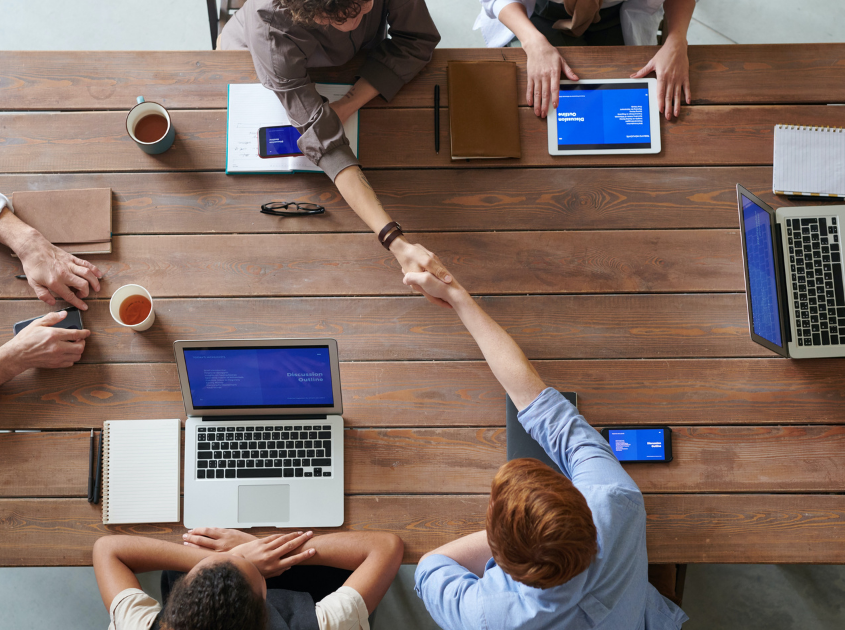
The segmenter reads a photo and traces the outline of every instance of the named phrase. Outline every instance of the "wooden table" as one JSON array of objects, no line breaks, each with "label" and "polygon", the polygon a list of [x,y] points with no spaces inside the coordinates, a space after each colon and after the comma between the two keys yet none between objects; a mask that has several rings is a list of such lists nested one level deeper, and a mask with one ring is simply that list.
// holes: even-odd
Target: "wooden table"
[{"label": "wooden table", "polygon": [[[0,142],[0,191],[111,186],[114,192],[114,254],[91,258],[106,274],[102,290],[83,317],[92,334],[81,363],[69,370],[29,371],[0,387],[0,429],[43,429],[40,433],[0,433],[0,565],[90,565],[93,541],[110,532],[129,532],[178,541],[183,529],[172,524],[104,527],[99,508],[85,502],[89,429],[108,419],[185,417],[170,345],[174,339],[332,336],[339,342],[346,434],[346,529],[393,530],[405,540],[407,563],[438,544],[483,527],[490,480],[505,459],[504,394],[456,316],[406,291],[396,263],[345,204],[325,175],[231,176],[224,175],[226,84],[257,80],[246,52],[78,53],[1,53],[0,62]],[[443,110],[440,156],[433,153],[432,85],[446,86],[447,59],[514,59],[525,84],[522,50],[437,50],[432,63],[388,105],[379,98],[361,112],[361,161],[387,209],[413,237],[433,250],[520,344],[550,385],[578,391],[583,415],[597,427],[632,423],[669,424],[674,428],[675,461],[665,466],[627,466],[645,494],[651,562],[845,562],[845,360],[783,361],[749,340],[734,185],[739,182],[774,205],[792,204],[771,194],[774,123],[845,126],[845,96],[845,45],[711,46],[689,49],[694,105],[683,108],[679,122],[662,122],[663,152],[655,156],[550,157],[546,149],[546,125],[521,103],[522,160],[450,161],[448,115]],[[144,155],[125,134],[123,119],[139,93],[170,108],[177,131],[176,145],[162,157]],[[568,62],[583,78],[626,77],[650,58],[653,48],[567,49]],[[3,250],[0,254],[0,339],[7,340],[14,322],[48,310],[15,275],[21,265]],[[115,288],[136,281],[156,297],[157,324],[140,335],[114,325],[107,301]],[[329,209],[325,216],[281,219],[260,215],[258,206],[271,198],[320,202]],[[351,82],[357,65],[314,73],[315,79]]]}]

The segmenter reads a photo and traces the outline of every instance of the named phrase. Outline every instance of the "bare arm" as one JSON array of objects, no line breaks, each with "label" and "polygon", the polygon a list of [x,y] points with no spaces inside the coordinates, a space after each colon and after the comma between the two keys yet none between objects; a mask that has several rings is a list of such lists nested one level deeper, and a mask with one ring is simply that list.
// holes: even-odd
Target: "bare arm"
[{"label": "bare arm", "polygon": [[378,90],[371,85],[365,78],[359,78],[350,90],[340,99],[329,104],[343,123],[354,113],[379,94]]},{"label": "bare arm", "polygon": [[[338,173],[335,183],[339,191],[349,205],[374,233],[378,234],[382,228],[392,220],[382,206],[373,189],[358,166],[351,166]],[[391,242],[390,250],[397,259],[404,271],[429,271],[444,282],[451,282],[451,277],[448,271],[434,254],[419,244],[411,244],[403,235]],[[445,303],[430,296],[426,296],[431,302],[445,305]]]},{"label": "bare arm", "polygon": [[554,110],[557,106],[560,79],[562,74],[570,80],[578,80],[578,77],[555,47],[550,44],[531,22],[523,5],[517,2],[506,5],[501,10],[497,18],[517,36],[527,56],[527,85],[526,98],[529,105],[533,105],[536,116],[546,117],[550,107]]},{"label": "bare arm", "polygon": [[428,273],[407,273],[404,282],[411,286],[417,286],[427,293],[449,303],[454,309],[480,348],[489,366],[516,406],[519,411],[529,405],[546,387],[536,371],[514,340],[478,305],[461,285],[455,280],[449,285],[444,284]]},{"label": "bare arm", "polygon": [[468,535],[446,544],[425,554],[420,561],[431,555],[441,555],[451,558],[476,575],[482,577],[487,563],[492,556],[487,537],[487,532],[483,530],[478,532]]},{"label": "bare arm", "polygon": [[103,536],[95,543],[93,551],[93,561],[97,582],[104,605],[108,609],[116,596],[122,591],[128,588],[141,588],[134,573],[156,570],[171,570],[188,572],[202,559],[214,553],[213,551],[137,536],[119,536]]}]

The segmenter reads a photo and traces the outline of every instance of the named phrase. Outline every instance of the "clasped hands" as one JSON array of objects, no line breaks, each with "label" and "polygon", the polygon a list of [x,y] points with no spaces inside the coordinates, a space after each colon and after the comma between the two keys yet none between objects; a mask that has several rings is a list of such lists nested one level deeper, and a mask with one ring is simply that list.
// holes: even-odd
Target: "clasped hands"
[{"label": "clasped hands", "polygon": [[221,553],[228,553],[240,556],[253,564],[265,578],[278,576],[297,564],[315,555],[316,549],[301,550],[302,546],[314,536],[312,531],[273,534],[263,538],[258,538],[240,530],[200,527],[188,531],[183,537],[184,544],[196,548],[205,549]]}]

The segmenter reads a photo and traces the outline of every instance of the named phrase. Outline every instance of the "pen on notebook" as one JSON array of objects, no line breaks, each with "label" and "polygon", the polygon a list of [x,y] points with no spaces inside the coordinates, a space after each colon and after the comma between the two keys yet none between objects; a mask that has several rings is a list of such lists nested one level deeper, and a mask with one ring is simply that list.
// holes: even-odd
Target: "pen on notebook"
[{"label": "pen on notebook", "polygon": [[435,148],[436,154],[439,154],[440,142],[440,130],[439,126],[440,120],[440,87],[438,83],[434,87],[434,132]]},{"label": "pen on notebook", "polygon": [[95,468],[95,477],[93,499],[93,504],[98,504],[100,499],[102,466],[103,431],[101,429],[99,435]]},{"label": "pen on notebook", "polygon": [[94,431],[92,427],[90,434],[89,449],[89,463],[88,486],[88,502],[93,502],[94,475],[94,468],[95,446]]}]

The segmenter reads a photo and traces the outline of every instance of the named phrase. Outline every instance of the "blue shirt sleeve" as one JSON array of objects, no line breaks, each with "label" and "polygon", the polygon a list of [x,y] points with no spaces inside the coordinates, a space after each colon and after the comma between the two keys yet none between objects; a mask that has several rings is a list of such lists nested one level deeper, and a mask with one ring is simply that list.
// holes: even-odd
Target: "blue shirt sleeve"
[{"label": "blue shirt sleeve", "polygon": [[424,559],[417,567],[415,574],[415,591],[423,601],[427,610],[438,625],[445,630],[457,630],[472,629],[487,630],[479,600],[479,577],[452,559],[442,555],[435,554]]},{"label": "blue shirt sleeve", "polygon": [[565,397],[553,388],[546,388],[536,399],[518,414],[518,419],[530,436],[539,443],[576,487],[586,485],[612,485],[630,489],[639,494],[637,486],[624,470],[607,442],[596,430],[592,428]]}]

